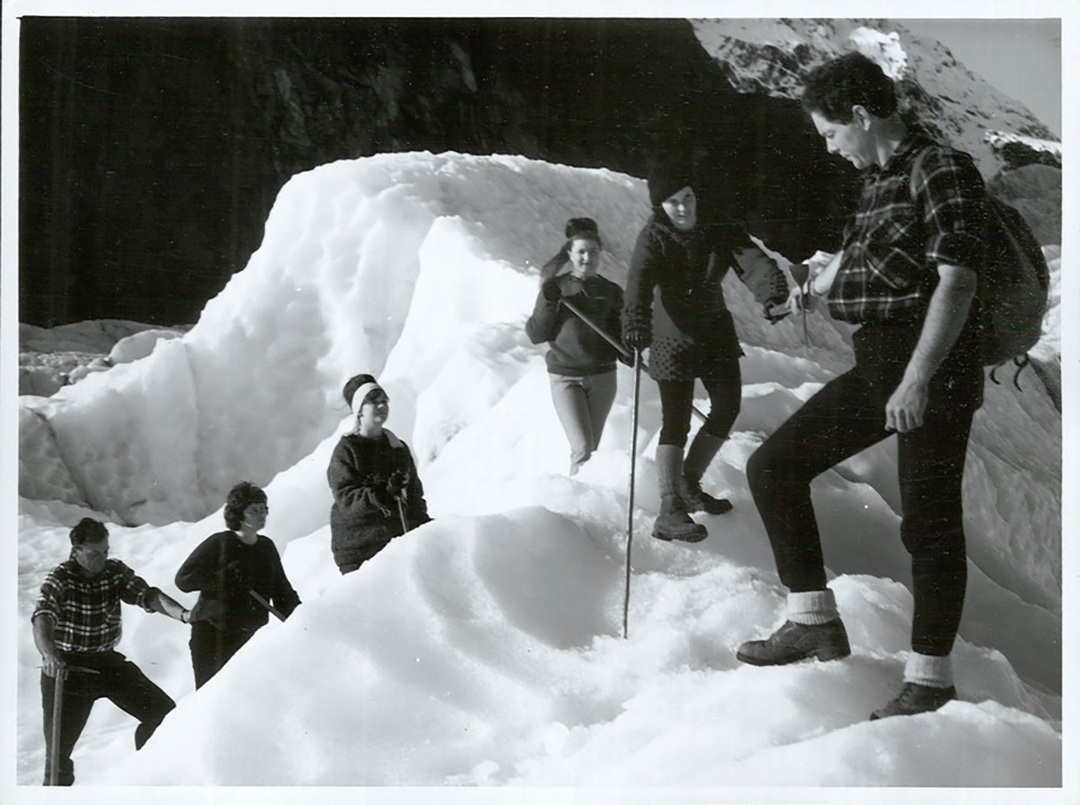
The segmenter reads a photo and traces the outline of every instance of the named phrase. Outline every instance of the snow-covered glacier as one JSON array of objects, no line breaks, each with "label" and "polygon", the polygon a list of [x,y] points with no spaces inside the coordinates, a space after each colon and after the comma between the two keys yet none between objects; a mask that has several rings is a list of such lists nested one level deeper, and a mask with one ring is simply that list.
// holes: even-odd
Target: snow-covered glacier
[{"label": "snow-covered glacier", "polygon": [[[557,250],[566,218],[591,215],[605,240],[602,272],[620,284],[649,204],[644,182],[621,174],[541,163],[520,157],[404,152],[330,164],[291,179],[273,207],[262,246],[184,336],[160,343],[151,355],[20,405],[18,779],[36,783],[43,757],[38,671],[29,622],[39,582],[67,553],[67,529],[84,514],[109,517],[113,553],[181,602],[172,576],[192,548],[220,526],[224,493],[243,478],[266,486],[272,510],[267,528],[304,603],[289,621],[266,626],[206,687],[193,692],[185,626],[139,612],[126,612],[124,650],[179,704],[143,751],[132,753],[128,717],[100,703],[75,754],[82,784],[136,785],[919,786],[1059,786],[1061,782],[1061,415],[1035,373],[988,388],[972,437],[964,489],[971,579],[956,656],[960,700],[931,715],[869,723],[866,714],[892,694],[901,677],[911,614],[908,561],[899,539],[899,499],[891,439],[821,476],[813,486],[829,570],[855,653],[842,662],[760,670],[736,662],[734,648],[782,619],[782,589],[743,475],[747,458],[768,434],[852,359],[846,329],[817,312],[802,322],[768,323],[746,289],[730,276],[724,287],[745,352],[742,413],[704,484],[734,500],[731,515],[701,518],[711,536],[695,547],[656,542],[648,536],[658,506],[653,461],[659,422],[657,387],[642,380],[628,640],[621,636],[633,374],[625,366],[601,450],[573,480],[563,474],[568,449],[551,404],[542,353],[522,329],[538,290],[538,267]],[[390,427],[413,447],[434,519],[349,576],[339,577],[329,552],[327,460],[349,418],[340,387],[358,371],[379,375],[391,398]],[[1060,316],[1055,294],[1039,350],[1056,359]],[[1049,248],[1056,284],[1061,258]]]}]

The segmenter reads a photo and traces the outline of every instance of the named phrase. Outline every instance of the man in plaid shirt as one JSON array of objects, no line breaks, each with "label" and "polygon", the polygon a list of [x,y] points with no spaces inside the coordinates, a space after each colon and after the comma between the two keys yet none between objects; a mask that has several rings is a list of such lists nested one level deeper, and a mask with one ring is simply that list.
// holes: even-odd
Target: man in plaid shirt
[{"label": "man in plaid shirt", "polygon": [[838,153],[863,171],[863,186],[857,209],[846,226],[842,253],[790,300],[797,307],[825,297],[832,316],[861,326],[853,336],[856,367],[827,384],[757,449],[747,465],[748,481],[770,539],[782,583],[789,589],[785,623],[769,638],[743,643],[738,659],[756,665],[778,665],[809,658],[840,659],[851,652],[832,592],[827,587],[821,544],[810,494],[810,481],[831,467],[895,433],[902,508],[901,538],[912,559],[914,610],[911,647],[899,696],[871,714],[871,719],[935,710],[956,696],[949,659],[961,616],[967,581],[961,488],[968,438],[974,413],[983,401],[983,382],[975,295],[983,255],[982,232],[988,209],[983,182],[970,156],[935,142],[900,120],[893,83],[876,63],[854,52],[819,67],[808,76],[802,102],[830,153]]},{"label": "man in plaid shirt", "polygon": [[[74,766],[70,756],[97,698],[107,698],[140,721],[135,733],[136,750],[142,746],[174,706],[173,700],[143,674],[140,669],[115,650],[121,636],[120,601],[142,607],[145,611],[162,613],[186,623],[190,614],[183,606],[146,582],[119,560],[108,559],[108,531],[102,523],[85,517],[69,532],[72,546],[71,558],[51,571],[42,585],[32,619],[34,639],[43,661],[41,683],[46,745],[45,784],[49,783],[53,762],[58,764],[58,785],[71,785],[74,780]],[[52,745],[54,696],[57,674],[63,672],[64,676],[58,748]]]}]

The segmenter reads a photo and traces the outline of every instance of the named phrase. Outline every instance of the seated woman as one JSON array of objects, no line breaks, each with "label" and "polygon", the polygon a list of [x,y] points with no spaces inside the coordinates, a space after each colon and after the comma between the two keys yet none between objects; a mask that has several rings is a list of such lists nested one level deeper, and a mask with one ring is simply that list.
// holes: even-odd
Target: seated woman
[{"label": "seated woman", "polygon": [[565,298],[614,339],[620,336],[620,315],[624,296],[619,286],[597,275],[602,247],[596,223],[591,218],[571,218],[565,226],[566,241],[558,253],[541,270],[541,287],[533,313],[526,323],[526,331],[533,344],[549,342],[551,346],[546,356],[553,403],[571,447],[569,474],[574,475],[598,447],[617,389],[615,364],[620,352],[562,302]]},{"label": "seated woman", "polygon": [[268,622],[269,605],[286,618],[301,602],[286,576],[276,546],[269,538],[258,533],[264,527],[268,513],[267,496],[262,489],[248,482],[240,482],[229,491],[223,516],[228,530],[212,534],[196,548],[178,570],[175,580],[178,589],[185,592],[199,591],[200,595],[190,614],[192,629],[190,647],[196,688],[200,687],[216,674],[256,631]]},{"label": "seated woman", "polygon": [[384,548],[394,538],[430,520],[420,480],[408,446],[384,427],[389,411],[389,398],[372,375],[362,374],[349,379],[343,390],[343,396],[353,411],[356,423],[353,431],[343,436],[335,448],[326,474],[334,499],[330,515],[331,547],[335,561],[343,574],[354,571]]}]

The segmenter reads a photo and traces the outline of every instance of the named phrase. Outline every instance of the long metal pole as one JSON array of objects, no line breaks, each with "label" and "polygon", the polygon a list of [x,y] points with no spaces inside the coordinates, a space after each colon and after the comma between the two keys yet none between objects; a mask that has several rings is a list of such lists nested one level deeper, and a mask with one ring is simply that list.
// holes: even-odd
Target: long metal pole
[{"label": "long metal pole", "polygon": [[[640,350],[633,354],[620,342],[604,330],[586,314],[574,303],[564,297],[561,302],[573,313],[602,337],[610,344],[619,351],[622,356],[628,360],[635,359],[635,366],[639,366],[646,370],[648,368],[641,359]],[[705,422],[707,418],[696,406],[692,406],[692,413],[697,416],[700,421]]]},{"label": "long metal pole", "polygon": [[49,748],[49,786],[58,786],[61,731],[62,705],[66,670],[61,666],[57,671],[54,681],[54,688],[51,733],[51,744]]},{"label": "long metal pole", "polygon": [[600,335],[620,353],[627,360],[634,358],[634,354],[629,350],[619,341],[609,334],[598,325],[573,302],[566,298],[562,298],[561,301],[568,309]]},{"label": "long metal pole", "polygon": [[638,416],[642,363],[639,350],[635,350],[633,406],[632,411],[632,428],[630,454],[630,472],[628,504],[627,546],[626,557],[623,620],[623,638],[628,639],[628,620],[631,573],[631,553],[633,533],[633,524],[637,436],[638,430]]}]

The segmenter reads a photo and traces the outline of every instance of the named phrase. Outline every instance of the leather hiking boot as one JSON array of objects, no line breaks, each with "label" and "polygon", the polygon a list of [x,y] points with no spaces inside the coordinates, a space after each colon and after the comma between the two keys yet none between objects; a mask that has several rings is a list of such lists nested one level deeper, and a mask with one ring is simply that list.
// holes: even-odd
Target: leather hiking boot
[{"label": "leather hiking boot", "polygon": [[937,710],[948,702],[956,698],[956,690],[954,686],[944,688],[911,682],[905,682],[898,696],[883,707],[876,710],[870,715],[870,720],[876,720],[887,717],[913,715]]},{"label": "leather hiking boot", "polygon": [[708,535],[706,528],[692,520],[683,507],[679,495],[663,495],[661,509],[654,524],[653,537],[665,541],[675,540],[695,543],[704,540]]},{"label": "leather hiking boot", "polygon": [[846,630],[841,620],[837,618],[822,625],[807,625],[787,621],[767,639],[749,641],[742,644],[737,653],[737,659],[745,663],[760,666],[783,665],[811,658],[821,661],[840,659],[851,654]]},{"label": "leather hiking boot", "polygon": [[685,509],[691,513],[701,511],[714,515],[723,514],[731,510],[732,506],[729,501],[712,497],[701,490],[701,478],[721,448],[726,439],[699,430],[690,446],[682,467],[682,474],[679,480],[679,489]]},{"label": "leather hiking boot", "polygon": [[700,480],[688,478],[684,476],[682,489],[680,495],[684,508],[688,513],[703,512],[713,515],[720,515],[731,511],[733,507],[728,499],[716,498],[706,493],[701,489]]}]

